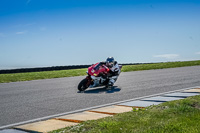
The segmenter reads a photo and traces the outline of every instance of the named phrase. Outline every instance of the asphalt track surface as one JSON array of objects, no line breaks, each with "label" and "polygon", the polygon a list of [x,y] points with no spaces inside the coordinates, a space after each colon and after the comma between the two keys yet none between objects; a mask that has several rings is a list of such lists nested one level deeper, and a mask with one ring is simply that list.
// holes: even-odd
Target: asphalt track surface
[{"label": "asphalt track surface", "polygon": [[152,95],[165,92],[177,90],[189,87],[200,86],[200,66],[193,66],[191,67],[187,67],[175,68],[152,70],[129,72],[125,72],[120,75],[113,89],[107,90],[103,87],[96,88],[86,90],[85,93],[78,93],[77,86],[78,84],[85,76],[51,79],[20,82],[6,83],[0,83],[0,127],[3,126],[16,123],[57,114],[63,113],[91,107],[126,100],[144,96]]}]

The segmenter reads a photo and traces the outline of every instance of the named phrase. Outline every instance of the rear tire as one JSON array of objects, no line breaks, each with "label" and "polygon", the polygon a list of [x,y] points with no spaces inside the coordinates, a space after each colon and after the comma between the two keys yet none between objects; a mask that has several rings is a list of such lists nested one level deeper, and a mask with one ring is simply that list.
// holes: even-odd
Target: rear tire
[{"label": "rear tire", "polygon": [[78,88],[79,91],[84,91],[88,88],[87,83],[88,83],[88,79],[84,78],[86,79],[84,79],[79,83]]}]

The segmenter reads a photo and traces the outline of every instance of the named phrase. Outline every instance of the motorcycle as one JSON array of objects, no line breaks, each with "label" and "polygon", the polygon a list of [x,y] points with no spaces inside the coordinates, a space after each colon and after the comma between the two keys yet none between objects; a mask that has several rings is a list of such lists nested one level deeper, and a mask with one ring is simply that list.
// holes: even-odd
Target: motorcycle
[{"label": "motorcycle", "polygon": [[117,75],[113,76],[109,73],[110,69],[105,65],[99,64],[101,63],[97,63],[93,65],[92,64],[89,68],[88,66],[88,71],[85,73],[89,74],[78,84],[78,90],[80,91],[84,91],[89,87],[93,88],[94,87],[106,86],[107,89],[109,86],[109,80],[114,80],[116,81],[121,71],[122,65],[119,65],[120,71],[119,69]]}]

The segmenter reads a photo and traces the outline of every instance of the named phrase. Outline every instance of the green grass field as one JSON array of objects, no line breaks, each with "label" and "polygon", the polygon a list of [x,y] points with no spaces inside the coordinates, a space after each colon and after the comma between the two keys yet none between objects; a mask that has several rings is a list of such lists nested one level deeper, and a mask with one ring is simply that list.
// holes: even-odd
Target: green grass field
[{"label": "green grass field", "polygon": [[[86,75],[87,68],[86,70],[86,68],[82,69],[64,70],[54,71],[36,72],[25,73],[7,74],[0,74],[0,83],[4,83],[21,81],[25,81],[43,79],[48,79],[55,78],[68,77]],[[150,64],[132,65],[123,66],[122,71],[122,72],[137,71],[147,70],[156,69],[172,68],[177,67],[191,66],[200,65],[200,60],[196,61],[192,61],[176,62],[158,63]]]},{"label": "green grass field", "polygon": [[130,112],[115,115],[112,117],[107,117],[99,120],[87,121],[72,127],[69,127],[51,132],[52,133],[200,133],[200,96],[195,96],[193,97],[189,97],[185,99],[175,101],[167,102],[160,104],[161,105],[146,107],[148,108],[138,110],[134,109]]}]

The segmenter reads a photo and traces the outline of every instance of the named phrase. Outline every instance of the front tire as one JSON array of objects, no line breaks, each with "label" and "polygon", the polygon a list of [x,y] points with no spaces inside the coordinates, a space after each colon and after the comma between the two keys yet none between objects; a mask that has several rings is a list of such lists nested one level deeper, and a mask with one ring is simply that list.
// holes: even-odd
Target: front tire
[{"label": "front tire", "polygon": [[84,79],[79,83],[78,88],[79,91],[84,91],[88,88],[87,83],[88,83],[88,79],[84,78],[86,79]]}]

